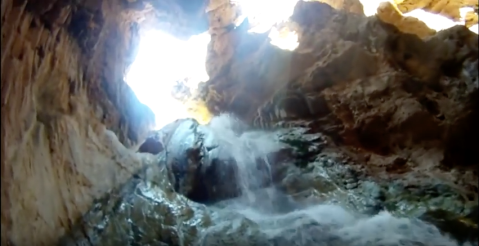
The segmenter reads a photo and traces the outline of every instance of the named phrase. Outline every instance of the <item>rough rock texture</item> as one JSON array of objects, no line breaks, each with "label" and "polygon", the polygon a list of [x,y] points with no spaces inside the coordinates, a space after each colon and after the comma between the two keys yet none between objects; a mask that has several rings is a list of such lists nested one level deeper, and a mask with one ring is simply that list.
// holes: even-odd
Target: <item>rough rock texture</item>
[{"label": "rough rock texture", "polygon": [[[394,0],[394,3],[396,3],[398,8],[402,13],[406,13],[416,9],[423,9],[429,11],[433,13],[440,14],[455,20],[459,20],[461,16],[460,15],[460,8],[465,7],[475,7],[476,11],[477,11],[478,2],[473,0],[453,1],[427,0],[416,1],[412,0]],[[477,14],[475,18],[477,25]],[[467,28],[470,26],[466,24]]]},{"label": "rough rock texture", "polygon": [[[209,92],[204,97],[212,111],[229,110],[252,122],[266,124],[293,119],[321,119],[312,123],[316,131],[323,130],[339,143],[361,148],[351,155],[352,148],[341,149],[371,168],[368,174],[378,177],[396,178],[396,174],[411,173],[418,176],[432,173],[441,160],[450,167],[460,163],[464,166],[476,163],[477,137],[477,83],[477,36],[460,27],[429,36],[430,31],[424,31],[424,40],[399,33],[394,27],[382,24],[374,17],[367,18],[359,12],[360,5],[327,1],[339,11],[320,3],[302,3],[297,7],[292,28],[299,33],[301,45],[295,52],[282,51],[270,45],[265,34],[247,34],[243,28],[231,29],[231,24],[238,16],[227,1],[210,1],[206,14],[204,1],[29,1],[7,0],[1,3],[2,31],[1,81],[2,99],[1,136],[1,245],[51,245],[72,226],[96,199],[123,183],[139,168],[156,168],[159,161],[149,154],[135,154],[137,146],[142,143],[153,124],[153,115],[147,107],[139,103],[131,90],[123,81],[124,72],[134,59],[140,31],[149,27],[159,27],[183,38],[208,30],[214,34],[207,68],[211,78],[207,85]],[[154,233],[165,233],[161,246],[180,239],[188,245],[188,237],[179,237],[177,233],[193,233],[198,227],[196,218],[207,212],[203,206],[195,204],[200,210],[194,214],[185,204],[192,203],[173,192],[164,172],[156,172],[163,185],[158,187],[159,198],[132,192],[148,184],[148,179],[124,192],[129,196],[113,196],[95,203],[110,202],[115,219],[129,217],[137,223],[144,219],[143,206],[150,206],[148,211],[162,211],[147,218],[156,221],[159,215],[166,215],[162,229]],[[111,217],[98,217],[103,207],[86,215],[93,216],[95,224],[83,223],[96,231],[106,230],[102,245],[118,245],[119,237],[108,237],[110,230],[120,230],[113,235],[131,236],[119,228],[102,224]],[[460,188],[466,189],[478,174],[469,170],[439,172]],[[248,225],[260,243],[271,240],[248,220],[241,219],[235,232],[242,235]],[[221,234],[231,228],[221,224],[211,230],[210,234]],[[427,3],[417,6],[442,12],[442,5]],[[265,104],[264,98],[272,99],[272,106],[282,104],[280,112]],[[172,215],[186,213],[185,223],[179,223]],[[457,14],[455,7],[443,12],[455,18]],[[405,0],[397,5],[402,12],[408,6]],[[204,245],[212,245],[209,237],[204,237]],[[168,203],[159,203],[155,200],[164,197]],[[148,234],[158,240],[157,234]],[[138,213],[129,213],[131,208]]]},{"label": "rough rock texture", "polygon": [[[466,222],[471,219],[457,214],[475,212],[464,211],[464,204],[448,186],[443,184],[432,187],[417,187],[419,191],[387,183],[379,184],[369,181],[368,177],[340,162],[339,156],[324,152],[318,156],[326,138],[318,134],[307,134],[308,128],[278,129],[277,135],[293,152],[294,159],[308,164],[306,168],[288,163],[273,163],[273,168],[286,170],[277,177],[280,189],[286,191],[286,196],[269,189],[254,192],[257,210],[267,216],[248,216],[227,205],[232,201],[225,201],[214,206],[205,206],[191,201],[175,191],[175,178],[170,177],[172,170],[168,151],[163,151],[153,159],[156,164],[147,166],[138,172],[120,188],[97,200],[92,208],[59,243],[63,246],[78,245],[272,245],[346,245],[357,246],[368,245],[415,246],[456,245],[446,237],[438,234],[437,229],[417,219],[393,218],[386,213],[378,214],[386,206],[394,213],[408,213],[413,216],[423,215],[424,219],[440,225],[455,238],[465,241],[477,239],[477,227]],[[177,141],[191,142],[198,133],[183,134],[182,126],[197,125],[191,120],[179,121],[168,145],[178,145]],[[360,221],[361,216],[349,211],[358,211],[378,216]],[[191,169],[202,170],[197,160],[188,163]],[[181,152],[175,153],[172,147],[174,156],[188,157]],[[349,212],[340,207],[328,204],[342,204]],[[363,231],[358,232],[357,227],[364,227]],[[194,178],[193,172],[186,175]]]},{"label": "rough rock texture", "polygon": [[[185,9],[175,3],[163,1],[159,10],[141,1],[130,3],[126,1],[18,1],[9,0],[1,2],[2,31],[1,68],[2,113],[1,122],[1,199],[2,203],[1,222],[1,245],[52,245],[90,206],[94,199],[122,183],[138,168],[149,162],[124,147],[133,148],[144,140],[147,133],[154,125],[154,117],[150,110],[139,102],[134,94],[122,79],[126,68],[133,60],[138,39],[139,18],[151,13],[158,18],[149,18],[161,22],[161,18],[175,18],[179,16],[193,16],[182,20],[188,27],[190,22],[207,24],[201,1],[196,1],[201,5],[190,9]],[[190,28],[178,25],[174,28],[179,36],[194,34],[206,30],[207,26]],[[199,13],[196,18],[191,12]]]},{"label": "rough rock texture", "polygon": [[434,35],[436,31],[428,27],[425,23],[418,19],[413,17],[403,16],[403,13],[399,9],[399,8],[390,2],[383,2],[378,6],[377,11],[377,17],[383,21],[387,23],[391,24],[395,26],[402,32],[407,33],[414,34],[422,38],[425,38]]},{"label": "rough rock texture", "polygon": [[211,79],[204,84],[200,97],[204,99],[212,112],[233,112],[243,119],[257,126],[269,128],[278,123],[293,125],[297,122],[304,122],[317,131],[322,131],[331,137],[337,152],[341,149],[366,168],[371,176],[391,180],[400,179],[412,185],[429,180],[442,180],[453,183],[470,195],[472,201],[477,201],[477,171],[472,168],[479,160],[476,153],[479,148],[478,113],[478,36],[463,26],[456,26],[422,39],[412,33],[406,33],[374,16],[370,17],[336,9],[326,4],[315,2],[299,2],[287,27],[299,34],[299,47],[293,51],[282,50],[270,44],[267,35],[250,33],[239,27],[212,37],[207,68]]},{"label": "rough rock texture", "polygon": [[[461,23],[472,30],[474,29],[474,24],[476,29],[474,32],[478,33],[477,28],[478,19],[477,10],[478,4],[474,1],[439,1],[433,0],[411,1],[396,0],[394,1],[379,1],[359,0],[368,7],[376,6],[375,12],[380,19],[386,22],[394,25],[403,32],[412,33],[424,38],[435,34],[436,30],[430,28],[424,23],[432,21],[426,16],[421,16],[413,17],[404,15],[416,10],[422,10],[428,13],[439,15],[457,23]],[[369,12],[373,9],[369,9],[365,12]],[[461,12],[468,11],[470,12],[461,13]]]},{"label": "rough rock texture", "polygon": [[[308,200],[314,204],[325,202],[330,203],[337,203],[348,206],[352,209],[367,214],[375,214],[384,209],[401,216],[418,216],[428,211],[440,209],[456,215],[466,215],[477,206],[477,202],[472,202],[459,191],[456,186],[445,180],[421,178],[421,182],[409,184],[400,179],[394,180],[379,180],[376,175],[369,175],[366,167],[357,162],[349,156],[343,154],[335,148],[328,148],[328,137],[314,132],[312,128],[294,127],[295,128],[282,130],[281,141],[289,143],[293,150],[296,169],[287,165],[273,166],[282,174],[277,174],[281,189],[300,200]],[[404,160],[397,158],[392,165],[403,165]],[[347,191],[341,194],[338,190]]]},{"label": "rough rock texture", "polygon": [[[200,125],[195,119],[180,119],[155,132],[156,140],[147,140],[143,146],[162,146],[160,150],[148,147],[152,152],[147,153],[159,154],[163,149],[166,153],[166,165],[169,179],[175,191],[194,201],[210,203],[238,196],[242,193],[242,188],[239,182],[241,174],[239,170],[244,163],[237,162],[252,162],[250,173],[257,177],[250,182],[247,188],[254,189],[262,188],[271,184],[267,163],[275,163],[279,164],[291,159],[291,155],[287,155],[288,150],[284,148],[285,152],[274,150],[269,152],[266,148],[266,152],[258,151],[261,147],[248,142],[252,146],[240,146],[243,142],[230,142],[225,140],[229,138],[234,140],[235,136],[230,131],[219,132],[214,130],[208,125]],[[248,150],[249,156],[244,156],[244,149]],[[260,181],[256,184],[252,181]],[[242,155],[240,159],[238,153]]]},{"label": "rough rock texture", "polygon": [[217,150],[221,147],[216,140],[214,135],[206,128],[193,119],[188,119],[184,120],[179,120],[173,123],[174,127],[167,127],[169,138],[165,141],[166,163],[169,179],[176,192],[185,196],[195,201],[210,201],[232,197],[238,194],[239,188],[236,182],[236,167],[234,164],[234,159],[229,156],[227,152]]}]

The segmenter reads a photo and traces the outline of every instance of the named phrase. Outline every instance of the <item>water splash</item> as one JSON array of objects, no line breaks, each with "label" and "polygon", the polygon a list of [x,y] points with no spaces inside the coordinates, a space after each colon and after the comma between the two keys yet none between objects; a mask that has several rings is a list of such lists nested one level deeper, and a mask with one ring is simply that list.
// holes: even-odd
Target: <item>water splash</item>
[{"label": "water splash", "polygon": [[271,183],[272,179],[271,174],[271,166],[268,160],[268,154],[273,153],[279,150],[285,146],[279,142],[276,135],[272,132],[260,131],[248,131],[248,126],[230,114],[223,114],[213,118],[208,125],[219,142],[219,147],[231,153],[237,167],[237,179],[242,194],[252,202],[255,198],[251,192],[261,187],[265,183]]},{"label": "water splash", "polygon": [[[221,146],[224,150],[232,153],[239,170],[237,177],[242,186],[243,196],[209,206],[216,212],[215,225],[203,231],[201,238],[198,245],[223,245],[227,242],[231,245],[311,245],[372,246],[460,246],[457,242],[448,236],[441,233],[435,226],[414,218],[398,218],[386,211],[373,216],[365,215],[348,210],[340,204],[336,205],[328,204],[317,204],[310,206],[305,206],[295,201],[289,196],[272,187],[260,190],[260,184],[267,178],[271,178],[271,165],[267,161],[267,155],[284,147],[279,141],[276,133],[263,131],[250,131],[245,124],[228,114],[224,114],[212,119],[208,126],[219,140]],[[259,171],[257,165],[258,159],[262,159],[267,164],[268,168],[265,175]],[[463,246],[474,245],[466,242]],[[237,214],[242,215],[239,220]]]}]

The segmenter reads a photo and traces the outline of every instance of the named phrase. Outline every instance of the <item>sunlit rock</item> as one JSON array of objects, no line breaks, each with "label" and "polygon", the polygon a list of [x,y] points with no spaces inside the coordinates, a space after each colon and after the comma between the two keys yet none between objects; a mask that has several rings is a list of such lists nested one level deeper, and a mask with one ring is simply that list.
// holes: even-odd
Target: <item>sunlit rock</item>
[{"label": "sunlit rock", "polygon": [[[209,72],[212,76],[205,86],[203,97],[212,112],[229,111],[259,126],[267,127],[281,121],[302,120],[318,120],[323,123],[323,128],[338,127],[341,142],[373,151],[380,155],[408,153],[420,162],[422,149],[408,150],[419,143],[430,143],[436,153],[432,164],[423,164],[424,172],[431,165],[439,166],[441,158],[446,162],[469,165],[475,162],[472,146],[477,149],[477,143],[473,143],[472,135],[477,136],[477,131],[462,125],[475,123],[474,96],[477,91],[475,69],[467,72],[477,61],[477,35],[463,26],[456,26],[423,39],[413,34],[403,33],[396,27],[377,18],[350,14],[336,10],[328,5],[314,2],[299,2],[291,19],[296,24],[299,46],[293,51],[285,51],[270,45],[267,38],[236,30],[223,34],[224,37],[235,37],[236,43],[223,41],[219,38],[213,38],[212,43],[231,44],[222,50],[228,50],[227,61],[219,49],[209,56],[208,64],[216,69]],[[443,145],[441,141],[463,135],[467,128],[471,135],[465,139],[461,150]],[[246,42],[255,42],[254,46],[246,46]],[[244,47],[252,47],[246,51]]]},{"label": "sunlit rock", "polygon": [[[422,186],[406,187],[401,191],[392,188],[393,184],[387,183],[379,184],[367,180],[366,176],[348,166],[341,165],[338,153],[325,153],[315,160],[310,162],[306,168],[290,165],[282,184],[289,193],[283,194],[273,189],[265,189],[255,190],[249,195],[255,198],[249,202],[255,209],[248,208],[241,204],[243,197],[205,206],[192,201],[175,192],[175,185],[169,182],[168,152],[162,152],[151,159],[154,163],[143,168],[137,172],[121,187],[96,200],[92,207],[72,230],[62,238],[59,245],[65,246],[81,244],[94,245],[142,244],[175,245],[283,245],[309,245],[313,243],[328,245],[366,246],[393,245],[458,245],[449,237],[441,234],[438,229],[417,219],[404,217],[395,217],[391,213],[400,212],[409,206],[414,206],[414,202],[402,204],[422,197],[426,201],[417,201],[425,209],[423,202],[435,202],[437,207],[437,199],[443,194],[442,198],[452,198],[449,185],[440,185],[428,188]],[[280,130],[276,133],[293,148],[300,148],[302,144],[312,148],[320,137],[316,134],[303,134],[309,129],[301,128]],[[193,120],[183,120],[169,126],[176,126],[177,135],[173,132],[170,144],[181,139],[188,143],[195,134],[186,134],[182,126],[192,126]],[[451,216],[468,230],[458,234],[451,234],[455,237],[470,236],[474,228],[462,222],[471,216],[459,217],[451,212]],[[367,210],[373,217],[365,217],[354,212]],[[236,143],[244,143],[240,137],[235,137]],[[389,212],[382,211],[381,206],[388,206]],[[271,144],[268,139],[262,139],[264,144]],[[234,132],[234,128],[228,128],[230,132]],[[399,197],[403,197],[398,201],[392,201]],[[226,146],[225,150],[234,150]],[[175,157],[188,158],[185,155]],[[435,212],[428,212],[424,217]],[[420,193],[428,193],[427,197]]]},{"label": "sunlit rock", "polygon": [[477,22],[477,11],[474,10],[473,6],[477,6],[477,3],[470,1],[453,1],[447,2],[426,0],[418,1],[402,1],[380,0],[360,0],[364,8],[364,12],[366,16],[371,16],[376,15],[384,21],[393,24],[403,32],[415,34],[421,37],[426,37],[432,35],[437,31],[444,30],[456,25],[464,25],[469,28]]},{"label": "sunlit rock", "polygon": [[[159,12],[145,2],[109,1],[86,3],[82,2],[34,1],[2,1],[2,57],[1,61],[2,113],[1,181],[2,219],[1,239],[2,245],[53,245],[91,205],[95,199],[123,183],[139,168],[152,163],[148,157],[134,153],[138,145],[143,142],[155,125],[155,118],[151,110],[139,101],[135,94],[123,80],[125,69],[133,62],[141,19],[153,11],[173,19],[178,15],[185,16],[195,11],[206,20],[201,8],[188,10],[172,2],[162,5]],[[207,30],[207,25],[195,29],[190,23],[200,24],[199,17],[192,20],[185,19],[186,26],[173,28],[179,36],[197,34]]]},{"label": "sunlit rock", "polygon": [[128,84],[144,104],[148,105],[156,116],[156,128],[157,130],[177,119],[192,117],[203,123],[207,123],[211,117],[208,111],[203,107],[201,102],[195,102],[194,97],[199,83],[208,80],[208,75],[204,68],[206,57],[206,49],[210,38],[208,32],[193,36],[186,40],[181,40],[165,32],[156,30],[150,30],[142,36],[137,57],[130,67],[125,79]]},{"label": "sunlit rock", "polygon": [[[429,205],[459,214],[467,212],[464,203],[477,203],[477,172],[471,168],[478,162],[478,140],[477,1],[393,1],[368,10],[356,1],[299,2],[291,1],[252,4],[249,11],[243,1],[88,1],[2,1],[2,57],[1,62],[2,112],[1,183],[2,216],[1,245],[54,245],[59,237],[70,231],[76,244],[111,245],[135,244],[190,245],[195,242],[201,245],[222,245],[254,241],[261,245],[322,242],[331,245],[373,246],[369,240],[385,246],[393,236],[407,238],[402,244],[456,245],[431,226],[415,222],[405,229],[395,230],[409,220],[382,213],[376,217],[353,220],[354,215],[336,206],[304,210],[279,217],[246,217],[235,211],[220,210],[195,203],[174,191],[176,179],[170,184],[166,143],[171,136],[166,133],[153,141],[156,147],[146,150],[141,146],[154,128],[190,114],[202,124],[208,123],[214,113],[231,112],[257,127],[308,125],[313,132],[323,132],[327,137],[318,149],[341,154],[347,162],[325,157],[284,171],[290,175],[286,181],[279,170],[275,177],[287,189],[307,195],[311,200],[324,201],[324,192],[332,191],[338,199],[360,197],[352,204],[358,207],[371,203],[375,213],[380,205],[415,215]],[[186,81],[193,94],[175,94],[182,97],[179,104],[157,103],[160,107],[156,110],[139,95],[132,84],[126,84],[127,70],[133,71],[143,35],[154,28],[174,37],[173,45],[199,36],[211,42],[203,48],[184,49],[185,53],[176,52],[178,66],[152,59],[147,65],[160,74],[168,69],[188,73],[186,65],[197,58],[193,53],[209,53],[205,66],[196,70],[210,78]],[[378,186],[397,180],[399,184],[386,193],[390,202],[379,201],[376,186],[360,185],[359,172],[348,171],[353,165],[361,170],[363,176],[374,178]],[[430,21],[416,14],[423,11],[452,21]],[[162,91],[146,85],[153,97],[171,96],[170,89]],[[319,154],[299,147],[294,154],[306,158]],[[290,152],[271,157],[275,162],[292,157]],[[330,168],[330,178],[314,176],[314,172],[324,171]],[[380,238],[355,238],[364,235],[380,235]],[[432,185],[439,181],[454,187]],[[359,196],[354,195],[360,186],[364,191]],[[391,235],[379,230],[393,228]],[[182,152],[175,157],[187,159]],[[197,140],[200,136],[184,134]],[[175,77],[167,83],[181,81]],[[164,112],[182,113],[174,116]],[[151,47],[161,46],[153,41]]]}]

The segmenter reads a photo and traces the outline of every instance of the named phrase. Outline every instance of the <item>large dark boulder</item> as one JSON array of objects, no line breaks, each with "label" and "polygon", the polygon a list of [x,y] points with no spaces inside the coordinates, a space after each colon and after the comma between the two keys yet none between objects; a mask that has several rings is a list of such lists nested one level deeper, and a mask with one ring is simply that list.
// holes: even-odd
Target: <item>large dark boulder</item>
[{"label": "large dark boulder", "polygon": [[215,140],[213,133],[193,119],[185,119],[174,122],[175,127],[166,126],[162,131],[169,131],[162,134],[165,136],[163,140],[166,152],[166,164],[170,181],[177,192],[193,200],[202,202],[209,201],[231,197],[237,195],[239,191],[235,176],[236,172],[236,165],[230,155],[226,152],[219,152],[218,149],[221,148]]},{"label": "large dark boulder", "polygon": [[[279,162],[278,153],[268,153],[263,156],[257,155],[251,152],[245,152],[240,142],[234,143],[218,136],[223,132],[206,125],[201,125],[193,119],[178,120],[162,129],[157,133],[158,139],[166,152],[166,163],[169,179],[176,191],[195,201],[202,202],[212,202],[238,196],[243,189],[264,187],[271,184],[270,161]],[[253,176],[248,183],[249,187],[241,187],[243,173],[238,169],[247,165],[248,173]],[[243,157],[238,159],[238,152]],[[224,132],[228,134],[232,132]]]}]

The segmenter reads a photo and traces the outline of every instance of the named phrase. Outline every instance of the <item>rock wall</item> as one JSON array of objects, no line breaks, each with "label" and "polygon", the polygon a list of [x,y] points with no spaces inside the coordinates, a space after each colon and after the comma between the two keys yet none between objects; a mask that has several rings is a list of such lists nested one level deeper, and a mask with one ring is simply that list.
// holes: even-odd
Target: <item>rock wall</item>
[{"label": "rock wall", "polygon": [[[152,127],[154,117],[149,109],[140,103],[123,80],[124,71],[133,60],[140,31],[146,26],[167,30],[182,38],[205,31],[209,26],[212,39],[207,67],[211,78],[201,96],[212,112],[231,111],[258,126],[272,125],[283,121],[304,120],[326,132],[338,143],[345,143],[348,151],[357,147],[356,151],[373,170],[390,168],[388,160],[404,155],[407,164],[427,172],[441,160],[450,165],[477,163],[476,149],[477,101],[477,36],[459,27],[433,35],[429,30],[419,34],[424,40],[400,32],[409,32],[383,23],[375,17],[366,18],[361,12],[360,5],[353,1],[325,1],[338,10],[320,3],[300,3],[289,27],[299,33],[301,45],[295,52],[284,51],[270,45],[266,34],[247,34],[247,26],[232,29],[231,24],[239,16],[229,2],[211,0],[205,15],[205,1],[135,1],[113,0],[80,2],[68,1],[31,1],[8,0],[1,3],[2,30],[1,83],[2,92],[1,143],[1,245],[52,245],[88,208],[94,200],[126,180],[136,170],[155,161],[149,156],[133,153]],[[470,175],[477,180],[477,174],[451,172],[462,188]],[[433,59],[423,56],[428,52],[439,56]]]},{"label": "rock wall", "polygon": [[[187,9],[172,2],[163,2],[159,11],[147,2],[106,1],[88,2],[58,1],[22,1],[8,0],[1,3],[2,30],[1,83],[2,96],[1,139],[1,235],[2,245],[52,245],[91,205],[94,199],[122,183],[138,168],[151,162],[150,157],[135,154],[134,150],[154,125],[154,116],[150,109],[141,103],[123,80],[124,71],[133,60],[142,18],[149,16],[152,23],[165,28],[172,18],[191,16],[183,19],[184,26],[170,26],[180,38],[202,30],[202,22],[201,0],[196,7]],[[200,23],[192,28],[190,22]]]},{"label": "rock wall", "polygon": [[[387,3],[381,5],[376,16],[367,17],[350,8],[333,7],[325,3],[300,1],[296,6],[291,21],[281,25],[298,34],[299,47],[293,51],[283,50],[272,45],[267,35],[247,32],[247,28],[223,29],[212,36],[207,67],[211,79],[203,85],[200,95],[206,102],[212,112],[232,112],[256,126],[269,128],[279,124],[307,124],[317,131],[327,133],[331,138],[331,148],[337,152],[344,150],[373,176],[391,179],[405,179],[412,184],[426,180],[445,180],[477,194],[477,172],[472,167],[479,162],[479,157],[475,153],[479,146],[479,132],[474,126],[478,124],[477,110],[478,76],[478,36],[463,25],[438,32],[414,26],[407,27],[399,12],[397,18],[386,18],[387,9],[397,11],[397,6]],[[403,160],[399,165],[394,164],[396,158]],[[217,16],[222,8],[216,8]]]},{"label": "rock wall", "polygon": [[[395,0],[394,2],[402,13],[406,13],[412,11],[416,9],[423,9],[429,11],[433,13],[440,14],[455,20],[459,20],[461,16],[460,15],[460,8],[465,7],[469,7],[473,6],[477,9],[478,4],[477,1],[470,0],[456,1],[451,1],[447,2],[438,0],[423,0],[419,1],[405,0]],[[466,23],[467,28],[471,26],[474,19],[477,25],[477,15],[470,15],[471,23]]]}]

